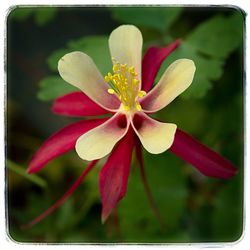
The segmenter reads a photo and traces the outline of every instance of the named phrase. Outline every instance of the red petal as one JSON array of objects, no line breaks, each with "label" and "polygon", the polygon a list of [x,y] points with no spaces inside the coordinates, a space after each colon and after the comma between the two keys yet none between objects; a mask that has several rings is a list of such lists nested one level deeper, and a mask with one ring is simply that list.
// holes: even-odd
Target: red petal
[{"label": "red petal", "polygon": [[126,194],[127,185],[129,173],[133,146],[133,141],[134,131],[130,128],[126,135],[117,145],[109,157],[106,163],[101,170],[99,177],[99,186],[102,204],[102,222],[104,222],[110,214],[112,210],[123,196]]},{"label": "red petal", "polygon": [[142,85],[141,89],[142,89],[147,92],[150,90],[154,82],[154,80],[159,70],[162,63],[169,54],[177,48],[180,44],[181,40],[179,39],[164,48],[152,47],[150,47],[146,52],[143,59],[142,64]]},{"label": "red petal", "polygon": [[109,113],[110,112],[106,110],[101,107],[93,101],[86,95],[82,92],[73,92],[68,94],[67,94],[56,99],[53,104],[52,109],[53,112],[60,115],[72,116],[76,117],[101,115]]},{"label": "red petal", "polygon": [[67,200],[78,187],[92,168],[93,168],[97,161],[92,161],[87,167],[81,175],[73,184],[64,194],[60,199],[44,212],[40,215],[27,224],[28,225],[23,225],[22,228],[25,229],[29,228],[34,225],[36,224],[45,218],[60,206]]},{"label": "red petal", "polygon": [[181,130],[177,129],[175,136],[174,142],[169,150],[181,158],[185,161],[191,164],[195,167],[202,173],[207,176],[227,179],[233,176],[237,173],[237,170],[233,164],[221,156],[204,145],[203,145],[193,138]]},{"label": "red petal", "polygon": [[104,119],[86,120],[75,123],[65,127],[47,139],[42,145],[30,161],[28,169],[28,173],[33,173],[38,171],[42,168],[51,160],[65,153],[70,150],[74,149],[76,141],[81,135],[94,128],[101,124],[107,120],[107,118]]}]

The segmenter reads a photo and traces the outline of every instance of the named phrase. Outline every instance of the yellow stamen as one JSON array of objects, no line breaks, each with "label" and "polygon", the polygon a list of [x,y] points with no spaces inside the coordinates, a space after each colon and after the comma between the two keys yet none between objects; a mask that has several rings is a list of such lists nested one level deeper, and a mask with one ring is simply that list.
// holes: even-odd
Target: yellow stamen
[{"label": "yellow stamen", "polygon": [[129,111],[135,109],[139,111],[143,108],[141,106],[138,102],[137,99],[142,97],[145,96],[146,92],[144,91],[139,91],[140,82],[137,78],[137,74],[134,66],[130,66],[130,67],[126,64],[122,64],[113,58],[112,57],[113,62],[112,73],[109,72],[105,77],[105,81],[109,84],[111,88],[107,89],[108,93],[113,94],[117,94],[123,105],[124,110]]},{"label": "yellow stamen", "polygon": [[110,89],[112,88],[108,89],[108,93],[110,94],[114,94],[115,93],[114,89]]},{"label": "yellow stamen", "polygon": [[146,94],[146,92],[141,90],[141,91],[138,92],[138,97],[141,98],[145,96]]},{"label": "yellow stamen", "polygon": [[141,105],[138,103],[136,103],[136,109],[139,111],[143,110],[142,109]]},{"label": "yellow stamen", "polygon": [[110,80],[111,79],[107,76],[105,76],[104,80],[105,78],[105,82],[109,82]]},{"label": "yellow stamen", "polygon": [[129,106],[125,106],[124,104],[124,108],[127,112],[128,111],[130,110]]}]

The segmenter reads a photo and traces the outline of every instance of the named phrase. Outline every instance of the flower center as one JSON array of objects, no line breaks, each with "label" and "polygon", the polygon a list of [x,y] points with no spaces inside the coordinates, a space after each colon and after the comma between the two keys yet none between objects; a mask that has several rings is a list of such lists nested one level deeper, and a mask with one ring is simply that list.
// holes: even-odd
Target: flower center
[{"label": "flower center", "polygon": [[111,60],[113,60],[113,64],[112,73],[109,72],[105,77],[105,81],[109,84],[110,88],[108,89],[108,93],[111,94],[116,94],[122,102],[124,110],[127,111],[133,110],[135,109],[139,111],[142,109],[141,105],[139,104],[138,99],[144,96],[145,96],[146,92],[144,91],[140,91],[139,89],[139,85],[140,81],[137,78],[138,74],[135,72],[135,68],[132,66],[128,67],[127,64],[122,64],[118,62],[114,59]]}]

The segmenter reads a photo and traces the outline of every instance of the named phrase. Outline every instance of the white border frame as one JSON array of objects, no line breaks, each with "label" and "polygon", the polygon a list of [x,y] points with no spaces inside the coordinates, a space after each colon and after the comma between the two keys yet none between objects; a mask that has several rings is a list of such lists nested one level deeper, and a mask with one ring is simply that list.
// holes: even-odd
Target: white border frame
[{"label": "white border frame", "polygon": [[[84,247],[88,247],[88,249],[95,249],[101,247],[114,247],[111,245],[82,245],[54,244],[50,245],[42,244],[31,244],[17,243],[11,240],[6,233],[5,208],[5,164],[4,160],[5,148],[5,133],[4,120],[5,110],[4,103],[6,79],[6,54],[6,21],[10,8],[16,5],[56,5],[60,6],[67,5],[115,5],[124,4],[119,1],[108,1],[102,0],[89,2],[85,0],[80,1],[60,0],[52,0],[48,1],[38,0],[35,2],[31,0],[24,1],[18,0],[1,0],[0,17],[1,20],[0,25],[0,42],[1,46],[0,48],[1,78],[0,105],[3,107],[0,112],[0,122],[1,126],[0,135],[0,157],[1,161],[0,176],[0,214],[0,237],[1,249],[34,249],[34,247],[41,249],[49,249],[68,248],[81,249]],[[172,244],[150,245],[115,245],[116,249],[136,248],[147,248],[149,247],[155,249],[165,247],[172,249],[183,248],[196,249],[209,247],[217,250],[223,246],[226,249],[242,249],[249,248],[250,242],[250,231],[249,227],[250,223],[250,218],[246,212],[250,208],[249,204],[250,196],[249,197],[250,182],[247,183],[248,177],[248,172],[247,167],[250,166],[249,156],[246,152],[250,152],[249,143],[249,131],[246,126],[249,125],[249,110],[250,106],[249,99],[249,75],[246,74],[246,80],[245,93],[246,97],[245,102],[245,152],[244,195],[244,219],[243,234],[238,241],[231,243],[212,243]],[[158,1],[160,0],[152,1],[146,0],[142,1],[130,0],[126,0],[127,5],[141,4],[156,5],[156,4],[163,5],[192,5],[209,6],[213,5],[218,6],[222,5],[225,6],[235,6],[242,9],[247,14],[250,12],[250,6],[246,0],[225,1],[217,0],[203,2],[202,0],[190,1],[186,0],[182,1],[178,0]],[[248,73],[248,67],[250,60],[249,49],[249,39],[247,39],[245,49],[245,65],[246,73]],[[246,38],[248,38],[249,30],[249,19],[246,15]]]}]

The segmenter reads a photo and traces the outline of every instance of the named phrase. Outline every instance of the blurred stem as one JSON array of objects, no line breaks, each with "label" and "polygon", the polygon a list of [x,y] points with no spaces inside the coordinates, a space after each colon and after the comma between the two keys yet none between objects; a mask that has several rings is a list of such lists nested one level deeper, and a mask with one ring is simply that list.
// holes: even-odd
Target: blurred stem
[{"label": "blurred stem", "polygon": [[6,165],[8,169],[25,178],[37,185],[41,187],[42,188],[46,188],[47,186],[47,182],[45,180],[38,176],[33,174],[34,175],[31,175],[27,173],[25,168],[18,165],[12,161],[8,159],[6,161]]},{"label": "blurred stem", "polygon": [[140,143],[137,140],[136,147],[136,156],[138,160],[139,164],[140,172],[144,188],[150,205],[153,211],[153,212],[161,227],[164,228],[166,227],[165,223],[163,221],[162,217],[158,208],[155,202],[150,188],[146,177],[145,169],[142,155],[142,151]]}]

